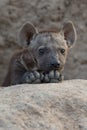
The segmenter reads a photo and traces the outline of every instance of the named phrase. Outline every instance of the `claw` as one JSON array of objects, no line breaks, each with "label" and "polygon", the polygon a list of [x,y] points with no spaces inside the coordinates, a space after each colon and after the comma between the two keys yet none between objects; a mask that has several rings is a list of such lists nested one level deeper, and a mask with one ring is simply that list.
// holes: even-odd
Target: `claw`
[{"label": "claw", "polygon": [[36,78],[39,79],[40,78],[40,74],[36,71],[33,72]]},{"label": "claw", "polygon": [[44,80],[46,83],[50,82],[50,80],[48,74],[46,74]]},{"label": "claw", "polygon": [[49,78],[52,79],[54,78],[54,71],[50,71],[49,74]]},{"label": "claw", "polygon": [[31,81],[34,81],[35,79],[35,77],[33,73],[32,74],[31,72],[29,77]]},{"label": "claw", "polygon": [[64,80],[64,76],[60,74],[59,79],[59,81],[63,81]]},{"label": "claw", "polygon": [[31,83],[32,82],[29,78],[29,77],[28,75],[25,79],[26,83]]},{"label": "claw", "polygon": [[58,83],[60,81],[56,79],[51,79],[52,80],[49,82],[53,83]]},{"label": "claw", "polygon": [[38,79],[33,82],[34,84],[39,83],[40,83],[40,79]]},{"label": "claw", "polygon": [[40,80],[43,81],[44,77],[44,76],[41,72],[40,76]]},{"label": "claw", "polygon": [[60,76],[60,73],[57,71],[54,72],[55,78],[56,79],[58,80]]}]

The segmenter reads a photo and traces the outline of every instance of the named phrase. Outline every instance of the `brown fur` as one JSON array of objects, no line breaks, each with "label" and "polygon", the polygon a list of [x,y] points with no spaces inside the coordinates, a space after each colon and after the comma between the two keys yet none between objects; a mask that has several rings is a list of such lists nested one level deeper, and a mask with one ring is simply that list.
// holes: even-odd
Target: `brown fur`
[{"label": "brown fur", "polygon": [[[72,46],[75,40],[75,29],[72,23],[73,22],[69,22],[65,25],[64,26],[62,30],[63,34],[62,36],[61,31],[59,32],[56,30],[43,30],[39,32],[38,32],[32,24],[28,23],[24,25],[20,32],[19,38],[21,46],[26,48],[15,53],[11,59],[9,66],[7,75],[2,85],[3,86],[8,86],[14,84],[16,84],[25,83],[24,79],[24,75],[28,73],[27,72],[35,71],[48,73],[49,72],[52,70],[58,70],[60,73],[63,69],[66,61],[67,54],[70,46],[71,47]],[[61,50],[65,50],[63,54]],[[55,64],[53,63],[57,63],[56,66],[54,66]]]},{"label": "brown fur", "polygon": [[[12,84],[13,80],[14,78],[14,80],[18,80],[18,78],[20,78],[22,73],[26,72],[27,71],[24,67],[20,62],[21,59],[20,58],[23,54],[23,59],[25,62],[29,70],[32,70],[33,67],[34,69],[35,63],[32,57],[33,56],[31,51],[27,49],[21,49],[23,50],[19,50],[16,52],[15,53],[12,57],[10,61],[8,71],[4,81],[2,85],[3,86],[10,86]],[[17,76],[15,75],[19,75],[19,77]]]}]

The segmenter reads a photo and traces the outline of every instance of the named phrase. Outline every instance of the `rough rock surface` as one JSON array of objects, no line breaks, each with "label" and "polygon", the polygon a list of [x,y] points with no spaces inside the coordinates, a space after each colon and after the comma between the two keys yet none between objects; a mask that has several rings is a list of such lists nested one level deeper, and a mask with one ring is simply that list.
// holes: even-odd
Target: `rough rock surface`
[{"label": "rough rock surface", "polygon": [[0,88],[0,130],[87,130],[87,80],[71,80],[69,81],[65,81],[61,83],[55,84],[56,83],[50,84],[39,84],[27,85],[29,84],[20,85],[4,88]]},{"label": "rough rock surface", "polygon": [[18,47],[16,43],[17,43],[17,35],[20,27],[23,23],[27,21],[31,21],[34,25],[40,29],[40,28],[53,27],[57,27],[59,28],[61,24],[61,22],[68,20],[72,20],[75,25],[77,32],[78,37],[75,48],[73,48],[70,52],[64,72],[66,79],[78,78],[87,79],[87,44],[86,46],[87,40],[87,0],[46,0],[48,1],[40,0],[0,0],[0,84],[3,79],[6,73],[8,67],[8,63],[10,59],[10,58],[14,52]]}]

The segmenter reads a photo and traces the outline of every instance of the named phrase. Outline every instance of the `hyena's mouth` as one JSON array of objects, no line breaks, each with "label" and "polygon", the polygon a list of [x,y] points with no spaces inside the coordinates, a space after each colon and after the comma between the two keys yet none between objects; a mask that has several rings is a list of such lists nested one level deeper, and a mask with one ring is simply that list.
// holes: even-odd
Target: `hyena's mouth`
[{"label": "hyena's mouth", "polygon": [[60,74],[64,67],[63,65],[55,67],[53,67],[49,65],[47,66],[39,66],[37,67],[39,72],[46,73],[48,73],[53,70],[56,71],[58,71]]}]

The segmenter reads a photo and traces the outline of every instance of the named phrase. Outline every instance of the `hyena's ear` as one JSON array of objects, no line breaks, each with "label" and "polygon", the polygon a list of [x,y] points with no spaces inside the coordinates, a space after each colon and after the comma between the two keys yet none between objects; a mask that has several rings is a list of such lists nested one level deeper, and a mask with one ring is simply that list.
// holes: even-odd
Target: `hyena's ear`
[{"label": "hyena's ear", "polygon": [[76,31],[74,26],[72,22],[70,21],[66,22],[68,23],[64,23],[62,31],[63,31],[63,34],[69,48],[72,47],[76,40]]},{"label": "hyena's ear", "polygon": [[37,29],[35,28],[33,24],[29,23],[25,23],[27,24],[24,24],[19,33],[19,44],[23,47],[27,47],[30,43],[30,41],[34,34],[38,33]]}]

